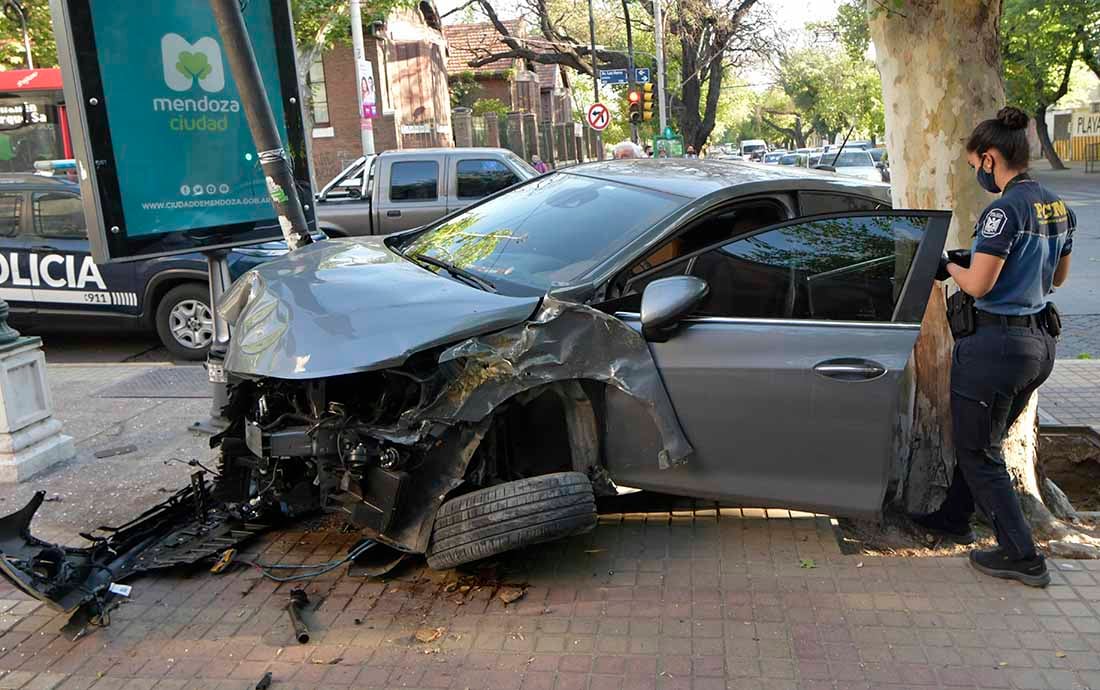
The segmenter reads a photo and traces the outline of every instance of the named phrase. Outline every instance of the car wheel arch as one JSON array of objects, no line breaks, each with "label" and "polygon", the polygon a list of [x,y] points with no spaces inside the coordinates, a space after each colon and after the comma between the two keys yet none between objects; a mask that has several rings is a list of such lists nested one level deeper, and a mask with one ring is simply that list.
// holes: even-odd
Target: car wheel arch
[{"label": "car wheel arch", "polygon": [[159,273],[150,280],[146,286],[143,304],[142,317],[149,327],[155,327],[155,321],[157,308],[160,302],[169,291],[182,284],[193,283],[208,285],[208,278],[206,273],[187,269],[174,269]]}]

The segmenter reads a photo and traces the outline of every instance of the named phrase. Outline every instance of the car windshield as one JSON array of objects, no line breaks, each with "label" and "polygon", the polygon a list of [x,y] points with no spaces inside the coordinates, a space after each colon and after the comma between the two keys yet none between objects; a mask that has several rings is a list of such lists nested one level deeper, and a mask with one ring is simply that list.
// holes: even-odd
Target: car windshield
[{"label": "car windshield", "polygon": [[872,149],[869,152],[873,160],[877,163],[881,161],[885,152],[885,149],[878,148]]},{"label": "car windshield", "polygon": [[800,156],[796,154],[789,154],[781,157],[779,161],[779,165],[797,165],[799,162]]},{"label": "car windshield", "polygon": [[397,238],[393,247],[410,258],[422,254],[451,264],[492,282],[502,294],[528,295],[571,284],[615,253],[655,223],[687,202],[686,198],[574,174],[552,173],[447,219],[424,231]]},{"label": "car windshield", "polygon": [[873,161],[870,156],[866,151],[848,151],[846,150],[839,153],[836,163],[830,163],[837,167],[869,167],[873,166]]},{"label": "car windshield", "polygon": [[742,146],[742,153],[745,154],[753,153],[764,149],[766,145],[758,145],[750,144]]}]

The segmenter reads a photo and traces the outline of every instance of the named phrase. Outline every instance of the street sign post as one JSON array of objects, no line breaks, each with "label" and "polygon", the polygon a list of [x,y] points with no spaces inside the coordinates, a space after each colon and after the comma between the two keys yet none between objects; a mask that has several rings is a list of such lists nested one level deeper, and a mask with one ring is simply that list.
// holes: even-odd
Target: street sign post
[{"label": "street sign post", "polygon": [[651,73],[649,68],[635,68],[635,81],[642,84],[650,83],[651,79]]},{"label": "street sign post", "polygon": [[601,103],[594,103],[587,109],[586,116],[587,125],[597,132],[602,132],[610,124],[610,114],[606,106]]},{"label": "street sign post", "polygon": [[[114,262],[252,244],[284,237],[272,203],[290,195],[260,167],[275,151],[258,151],[246,119],[247,103],[238,87],[210,3],[191,0],[50,0],[90,242],[96,262]],[[288,0],[253,0],[244,7],[243,16],[281,142],[291,161],[295,188],[303,200],[307,225],[314,226],[309,176]]]},{"label": "street sign post", "polygon": [[624,84],[628,83],[628,77],[627,70],[623,69],[611,69],[609,70],[599,70],[600,83],[605,86],[617,84]]},{"label": "street sign post", "polygon": [[659,158],[676,158],[683,157],[684,153],[684,149],[683,138],[672,131],[671,128],[666,127],[661,136],[655,137],[653,143],[654,157]]}]

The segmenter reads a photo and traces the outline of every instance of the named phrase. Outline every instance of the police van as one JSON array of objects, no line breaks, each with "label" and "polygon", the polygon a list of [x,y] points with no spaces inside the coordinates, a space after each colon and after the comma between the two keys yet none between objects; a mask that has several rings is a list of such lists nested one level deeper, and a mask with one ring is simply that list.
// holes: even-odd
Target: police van
[{"label": "police van", "polygon": [[[9,303],[11,326],[27,333],[54,331],[87,332],[155,330],[166,348],[176,357],[193,360],[204,358],[213,336],[206,261],[200,253],[148,259],[140,261],[97,265],[92,258],[78,185],[67,178],[27,174],[0,174],[0,297]],[[287,252],[286,244],[280,241],[234,249],[228,257],[230,272],[234,279],[254,266]]]}]

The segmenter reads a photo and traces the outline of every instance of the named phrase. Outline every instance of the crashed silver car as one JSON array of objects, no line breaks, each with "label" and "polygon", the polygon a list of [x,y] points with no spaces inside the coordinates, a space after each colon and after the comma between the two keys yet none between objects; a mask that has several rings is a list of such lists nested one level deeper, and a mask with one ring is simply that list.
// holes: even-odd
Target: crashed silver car
[{"label": "crashed silver car", "polygon": [[425,554],[432,568],[451,567],[526,545],[587,531],[596,524],[595,497],[631,487],[704,498],[861,516],[877,514],[892,481],[894,435],[907,393],[906,370],[950,222],[949,212],[891,210],[887,186],[796,169],[698,160],[626,160],[583,165],[539,177],[418,230],[384,237],[320,241],[256,268],[238,280],[219,307],[234,329],[225,369],[231,373],[230,428],[214,440],[221,459],[213,481],[197,472],[192,485],[127,525],[93,534],[86,549],[65,548],[37,541],[27,530],[37,502],[0,521],[0,568],[9,581],[66,610],[100,597],[109,583],[143,570],[211,558],[270,525],[320,511],[336,512],[395,554]]}]

